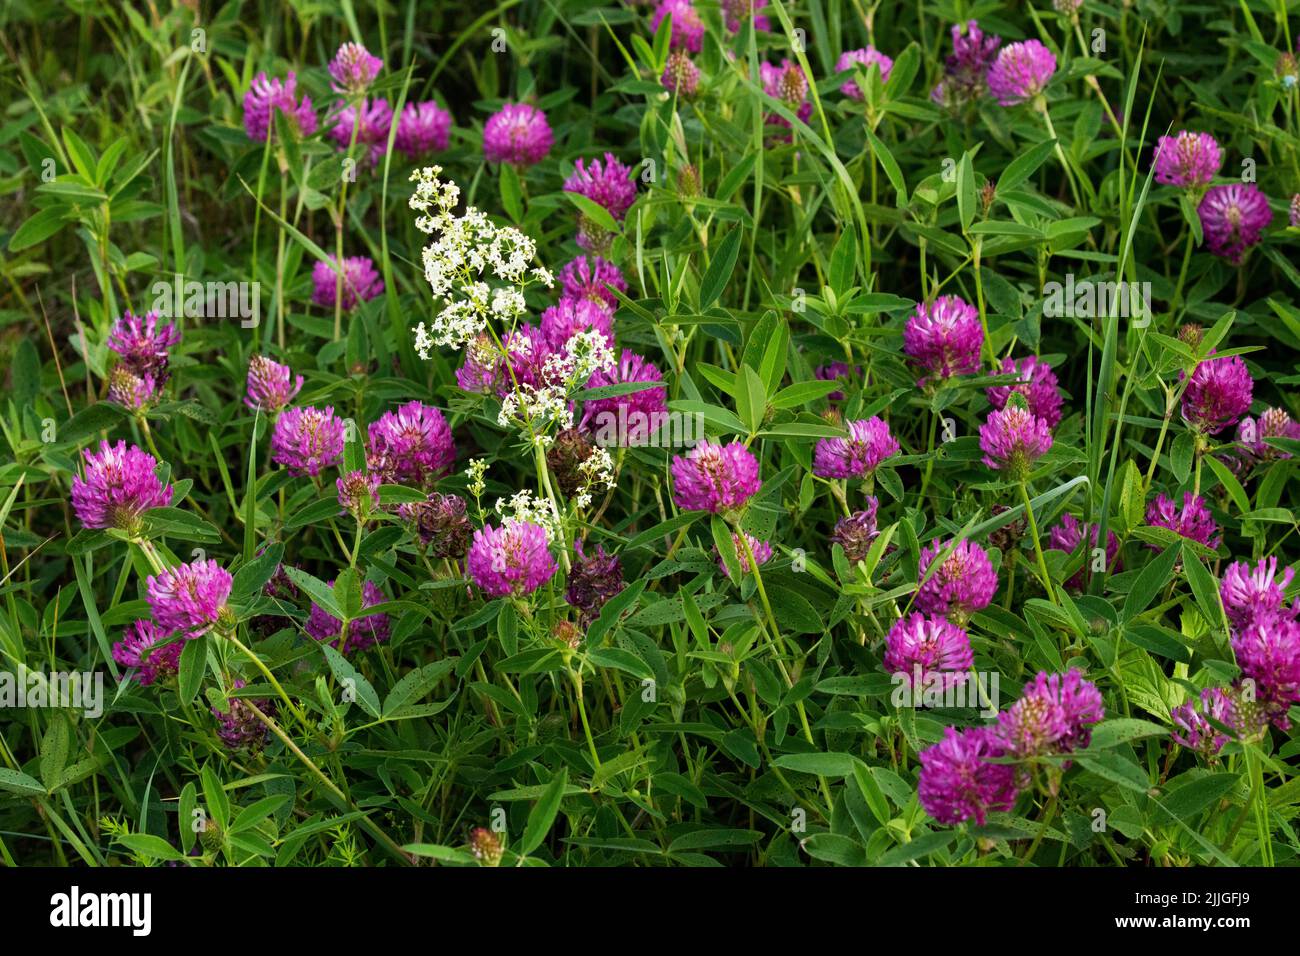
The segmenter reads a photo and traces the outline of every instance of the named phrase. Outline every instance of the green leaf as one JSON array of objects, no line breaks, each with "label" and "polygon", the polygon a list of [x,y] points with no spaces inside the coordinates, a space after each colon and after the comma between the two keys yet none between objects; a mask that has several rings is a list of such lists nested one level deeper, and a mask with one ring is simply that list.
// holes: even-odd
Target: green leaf
[{"label": "green leaf", "polygon": [[389,692],[383,703],[383,716],[387,718],[404,706],[425,696],[448,674],[453,670],[459,658],[451,657],[424,666],[408,672]]},{"label": "green leaf", "polygon": [[0,790],[5,790],[25,797],[42,796],[46,793],[45,787],[35,779],[24,773],[0,766]]},{"label": "green leaf", "polygon": [[[1238,784],[1240,777],[1235,773],[1218,773],[1201,776],[1177,787],[1171,787],[1159,805],[1163,813],[1180,820],[1189,826],[1196,815],[1228,794]],[[1183,777],[1178,777],[1171,784],[1177,783]]]},{"label": "green leaf", "polygon": [[611,214],[605,207],[583,195],[574,192],[566,191],[562,195],[576,206],[582,215],[596,224],[609,233],[620,233],[620,228]]},{"label": "green leaf", "polygon": [[900,208],[906,207],[908,201],[906,184],[900,168],[895,158],[888,148],[873,131],[866,127],[865,132],[875,158],[879,161],[885,173],[896,193],[896,205]]},{"label": "green leaf", "polygon": [[372,685],[353,666],[341,653],[327,643],[321,643],[319,646],[326,658],[332,672],[337,680],[350,692],[350,696],[372,717],[378,718],[382,715],[379,699]]},{"label": "green leaf", "polygon": [[178,684],[179,697],[183,703],[191,703],[198,695],[206,669],[207,659],[207,635],[203,635],[195,639],[186,641],[182,649],[179,665]]},{"label": "green leaf", "polygon": [[715,251],[701,280],[699,306],[699,310],[703,312],[719,299],[731,277],[738,257],[743,230],[736,228],[728,231]]},{"label": "green leaf", "polygon": [[562,767],[552,778],[541,797],[530,812],[520,848],[521,855],[527,855],[540,846],[550,829],[559,811],[565,792],[567,781],[567,767]]},{"label": "green leaf", "polygon": [[186,857],[165,840],[155,835],[142,833],[130,833],[117,836],[116,841],[136,853],[152,859],[166,861],[183,861]]},{"label": "green leaf", "polygon": [[47,791],[53,791],[67,762],[69,751],[69,735],[68,724],[61,714],[55,712],[52,716],[41,743],[39,760],[41,777]]},{"label": "green leaf", "polygon": [[310,597],[312,601],[333,617],[342,620],[344,616],[336,600],[332,589],[322,581],[292,565],[285,565],[284,570],[291,580]]},{"label": "green leaf", "polygon": [[1218,584],[1215,578],[1206,568],[1187,542],[1184,541],[1182,559],[1184,570],[1198,605],[1206,621],[1215,626],[1224,620]]},{"label": "green leaf", "polygon": [[998,196],[1004,197],[1031,176],[1054,152],[1055,140],[1049,140],[1034,147],[1010,162],[997,178],[996,189]]},{"label": "green leaf", "polygon": [[830,777],[845,777],[853,774],[858,763],[857,758],[847,753],[808,753],[804,754],[788,754],[777,757],[773,760],[773,766],[798,772]]},{"label": "green leaf", "polygon": [[503,207],[513,223],[519,224],[523,217],[522,192],[518,175],[513,166],[504,162],[500,167],[500,193]]},{"label": "green leaf", "polygon": [[741,381],[736,393],[737,410],[741,419],[750,433],[758,432],[766,413],[766,389],[763,381],[755,370],[746,364],[741,370]]},{"label": "green leaf", "polygon": [[714,543],[732,581],[739,581],[741,577],[741,566],[733,533],[724,520],[718,515],[711,515],[710,528]]},{"label": "green leaf", "polygon": [[42,243],[60,230],[67,223],[68,207],[60,203],[39,211],[25,221],[12,234],[8,244],[9,251],[15,253]]},{"label": "green leaf", "polygon": [[1116,718],[1101,722],[1094,727],[1087,752],[1105,750],[1136,739],[1154,736],[1166,736],[1169,732],[1168,728],[1148,721],[1131,718]]},{"label": "green leaf", "polygon": [[1128,622],[1144,611],[1159,592],[1172,579],[1175,564],[1182,550],[1179,546],[1170,546],[1158,557],[1147,564],[1137,578],[1125,600],[1120,617],[1122,622]]}]

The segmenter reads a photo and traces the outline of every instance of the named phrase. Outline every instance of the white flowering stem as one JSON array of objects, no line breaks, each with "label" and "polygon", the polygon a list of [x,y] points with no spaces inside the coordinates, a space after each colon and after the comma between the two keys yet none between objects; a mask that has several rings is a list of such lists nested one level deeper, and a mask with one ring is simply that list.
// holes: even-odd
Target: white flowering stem
[{"label": "white flowering stem", "polygon": [[1039,571],[1043,585],[1051,602],[1059,608],[1059,602],[1047,568],[1038,530],[1037,524],[1029,497],[1026,484],[1023,480],[1018,483],[1029,529],[1033,543]]}]

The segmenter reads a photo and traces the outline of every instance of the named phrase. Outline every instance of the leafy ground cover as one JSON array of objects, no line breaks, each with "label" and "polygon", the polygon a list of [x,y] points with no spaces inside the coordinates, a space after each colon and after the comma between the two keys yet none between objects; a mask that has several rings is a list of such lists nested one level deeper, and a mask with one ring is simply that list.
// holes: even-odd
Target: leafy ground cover
[{"label": "leafy ground cover", "polygon": [[670,1],[650,5],[521,0],[479,7],[299,3],[10,5],[0,14],[5,108],[0,124],[0,344],[6,387],[0,479],[0,857],[7,865],[906,865],[1236,866],[1295,862],[1300,634],[1295,600],[1300,109],[1294,2]]}]

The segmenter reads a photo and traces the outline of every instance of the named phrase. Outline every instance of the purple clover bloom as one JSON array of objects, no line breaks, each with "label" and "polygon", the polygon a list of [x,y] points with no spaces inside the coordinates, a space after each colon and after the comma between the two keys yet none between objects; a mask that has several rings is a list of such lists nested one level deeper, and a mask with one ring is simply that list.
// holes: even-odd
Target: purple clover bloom
[{"label": "purple clover bloom", "polygon": [[529,104],[507,104],[485,123],[483,140],[485,157],[491,163],[508,163],[517,167],[527,167],[539,163],[549,152],[553,144],[553,134],[544,112]]},{"label": "purple clover bloom", "polygon": [[1001,106],[1010,107],[1033,99],[1041,94],[1056,71],[1057,63],[1055,55],[1038,40],[1032,39],[1011,44],[1001,49],[987,75],[986,81],[990,92]]},{"label": "purple clover bloom", "polygon": [[295,376],[290,368],[262,355],[254,355],[250,360],[247,376],[245,405],[251,409],[258,410],[274,416],[288,406],[301,390],[304,381],[302,375]]},{"label": "purple clover bloom", "polygon": [[417,103],[408,103],[400,115],[394,143],[395,147],[412,159],[437,151],[447,150],[452,122],[452,116],[434,100]]},{"label": "purple clover bloom", "polygon": [[685,50],[692,53],[700,53],[706,26],[690,0],[661,0],[651,19],[651,32],[657,33],[663,20],[670,15],[672,19],[670,41],[670,47],[675,50]]},{"label": "purple clover bloom", "polygon": [[[814,377],[821,381],[839,381],[848,382],[852,377],[861,375],[860,367],[851,367],[845,362],[832,362],[827,365],[817,366],[814,370]],[[845,397],[845,392],[838,390],[830,393],[826,396],[829,401],[842,401]]]},{"label": "purple clover bloom", "polygon": [[879,534],[877,523],[878,499],[873,496],[866,496],[866,509],[854,513],[838,520],[830,536],[830,542],[840,544],[849,562],[856,562],[866,558],[874,541]]},{"label": "purple clover bloom", "polygon": [[1186,189],[1208,186],[1222,166],[1222,151],[1217,141],[1210,134],[1181,131],[1175,137],[1160,136],[1155,151],[1155,177],[1157,182]]},{"label": "purple clover bloom", "polygon": [[987,607],[997,590],[997,576],[984,549],[967,539],[959,542],[927,579],[931,564],[953,542],[936,539],[922,549],[919,562],[919,574],[923,582],[919,587],[915,601],[916,608],[927,613],[945,615],[962,622],[975,612]]},{"label": "purple clover bloom", "polygon": [[1273,215],[1265,195],[1255,184],[1234,183],[1210,187],[1197,208],[1208,250],[1225,259],[1232,265],[1239,265],[1250,248],[1259,243],[1265,228],[1271,223]]},{"label": "purple clover bloom", "polygon": [[1245,416],[1237,427],[1235,438],[1241,446],[1237,453],[1249,464],[1289,459],[1291,454],[1265,442],[1269,438],[1283,438],[1300,440],[1300,423],[1295,422],[1285,410],[1278,408],[1268,408],[1255,419]]},{"label": "purple clover bloom", "polygon": [[359,106],[348,104],[339,109],[329,135],[334,139],[339,150],[348,150],[354,143],[366,149],[371,166],[375,166],[386,152],[393,116],[391,107],[386,99],[361,100]]},{"label": "purple clover bloom", "polygon": [[[371,258],[361,256],[344,258],[342,286],[342,311],[348,312],[356,308],[359,302],[372,300],[383,293],[384,285]],[[336,257],[332,256],[328,262],[318,261],[313,268],[313,303],[330,309],[334,308],[339,279],[335,266]]]},{"label": "purple clover bloom", "polygon": [[277,78],[269,78],[265,72],[259,73],[250,86],[243,99],[243,115],[245,131],[250,139],[256,142],[265,142],[274,123],[274,113],[277,109],[287,118],[299,137],[309,137],[317,130],[317,118],[310,97],[304,95],[299,103],[296,94],[296,74],[291,71],[283,81]]},{"label": "purple clover bloom", "polygon": [[1044,420],[1049,428],[1055,428],[1062,418],[1062,401],[1059,391],[1059,382],[1050,365],[1034,355],[1018,359],[1004,358],[999,370],[1000,375],[1014,375],[1016,380],[1013,384],[989,386],[986,390],[986,395],[991,405],[998,410],[1005,408],[1011,393],[1016,392],[1024,396],[1031,412],[1039,418]]},{"label": "purple clover bloom", "polygon": [[691,99],[697,94],[700,78],[700,70],[691,59],[689,53],[683,50],[675,50],[668,56],[664,70],[661,76],[661,84],[665,89],[683,99]]},{"label": "purple clover bloom", "polygon": [[618,307],[618,300],[610,290],[614,289],[626,294],[628,287],[627,283],[618,267],[599,256],[580,255],[565,265],[559,275],[565,297],[586,299],[604,303],[612,310]]},{"label": "purple clover bloom", "polygon": [[580,158],[575,163],[575,171],[564,181],[563,190],[584,196],[606,209],[616,221],[621,221],[636,198],[636,186],[632,179],[632,170],[607,151],[602,159],[594,159],[586,163]]},{"label": "purple clover bloom", "polygon": [[[582,429],[594,431],[598,441],[608,434],[611,423],[617,427],[616,439],[619,445],[644,444],[665,419],[667,388],[656,387],[623,395],[600,399],[589,399],[583,405]],[[611,370],[597,370],[586,383],[588,389],[624,384],[647,382],[662,382],[664,376],[655,365],[636,353],[624,349],[617,365]]]},{"label": "purple clover bloom", "polygon": [[397,507],[398,516],[411,524],[419,540],[421,547],[427,549],[431,557],[460,559],[467,551],[471,529],[466,513],[467,509],[465,500],[456,495],[433,492],[428,495],[426,501],[403,504]]},{"label": "purple clover bloom", "polygon": [[1211,549],[1217,549],[1220,541],[1218,526],[1208,509],[1203,498],[1190,492],[1184,492],[1181,510],[1173,500],[1161,493],[1147,506],[1146,521],[1149,526],[1168,528],[1183,537],[1197,542]]},{"label": "purple clover bloom", "polygon": [[979,99],[986,91],[988,71],[996,58],[1001,41],[999,37],[984,35],[976,20],[969,20],[965,26],[965,34],[961,24],[951,27],[953,53],[946,59],[944,76],[931,93],[932,100],[942,105],[959,106]]},{"label": "purple clover bloom", "polygon": [[381,59],[372,55],[363,45],[353,42],[346,42],[340,46],[328,69],[333,82],[332,87],[336,93],[357,97],[364,95],[381,71],[383,64]]},{"label": "purple clover bloom", "polygon": [[322,410],[312,407],[297,407],[286,410],[277,418],[271,441],[272,461],[284,466],[294,475],[316,477],[324,470],[338,463],[343,457],[345,425],[335,414],[332,405]]},{"label": "purple clover bloom", "polygon": [[1093,683],[1085,679],[1081,671],[1072,668],[1063,674],[1040,672],[1025,687],[1021,698],[1011,708],[999,715],[998,734],[1009,751],[1019,756],[1036,756],[1048,753],[1070,753],[1087,747],[1091,739],[1091,726],[1101,721],[1105,713],[1101,694]]},{"label": "purple clover bloom", "polygon": [[1253,682],[1255,702],[1259,704],[1267,718],[1280,730],[1289,730],[1290,724],[1287,712],[1292,705],[1300,701],[1300,624],[1289,614],[1275,613],[1257,616],[1232,638],[1232,648],[1244,677]]},{"label": "purple clover bloom", "polygon": [[[265,746],[271,735],[271,730],[254,712],[249,705],[251,703],[267,717],[274,717],[277,711],[274,701],[263,699],[250,700],[230,696],[227,700],[228,709],[224,711],[213,705],[210,709],[218,724],[217,733],[224,745],[230,750],[256,752]],[[231,691],[243,689],[247,683],[241,679],[235,679],[231,686]]]},{"label": "purple clover bloom", "polygon": [[455,447],[449,426],[440,410],[417,401],[412,401],[396,410],[385,413],[368,428],[370,468],[387,482],[415,487],[423,487],[451,468],[455,460]]},{"label": "purple clover bloom", "polygon": [[990,413],[986,422],[978,429],[984,464],[992,469],[1005,472],[1009,480],[1023,481],[1035,461],[1049,450],[1053,443],[1051,431],[1045,420],[1037,417],[1026,408],[1012,406]]},{"label": "purple clover bloom", "polygon": [[157,477],[156,470],[159,464],[153,456],[134,445],[129,446],[121,439],[114,446],[102,439],[98,451],[83,449],[85,463],[84,476],[74,476],[71,485],[71,501],[73,509],[83,526],[88,529],[114,528],[134,534],[139,531],[143,514],[153,508],[171,506],[174,491],[170,484],[164,487]]},{"label": "purple clover bloom", "polygon": [[[1061,516],[1060,522],[1048,530],[1048,547],[1071,554],[1075,552],[1084,538],[1085,527],[1072,514],[1066,513]],[[1077,573],[1066,582],[1066,588],[1082,592],[1091,573],[1092,559],[1090,554],[1085,556],[1084,564]],[[1117,562],[1120,543],[1114,532],[1108,529],[1106,551],[1106,567],[1111,573],[1121,568]],[[1090,548],[1096,548],[1100,529],[1098,525],[1093,524],[1087,528],[1089,534]]]},{"label": "purple clover bloom", "polygon": [[170,635],[148,620],[137,620],[125,629],[122,639],[113,645],[112,654],[114,660],[123,667],[135,669],[134,679],[142,686],[148,686],[160,680],[165,680],[177,674],[180,656],[184,645],[182,640],[163,645]]},{"label": "purple clover bloom", "polygon": [[336,488],[340,507],[359,521],[364,519],[370,512],[378,510],[380,505],[379,489],[381,482],[379,474],[367,475],[364,471],[354,470],[336,479]]},{"label": "purple clover bloom", "polygon": [[507,519],[501,528],[488,524],[474,533],[467,560],[468,573],[477,586],[491,597],[530,595],[553,577],[558,566],[550,550],[545,528],[531,522]]},{"label": "purple clover bloom", "polygon": [[1214,727],[1206,718],[1209,717],[1226,726],[1233,727],[1235,720],[1233,699],[1219,688],[1208,688],[1201,691],[1198,702],[1193,700],[1172,709],[1170,716],[1175,728],[1171,735],[1173,740],[1181,746],[1200,753],[1208,759],[1215,757],[1230,738]]},{"label": "purple clover bloom", "polygon": [[899,451],[899,445],[890,432],[888,424],[876,415],[870,419],[850,421],[847,425],[849,437],[821,439],[816,443],[813,459],[813,473],[819,477],[838,479],[862,478],[871,475],[882,462]]},{"label": "purple clover bloom", "polygon": [[743,24],[751,23],[751,18],[756,31],[771,32],[771,23],[769,17],[760,12],[767,8],[766,0],[722,0],[722,5],[725,23],[729,32],[735,34],[739,32]]},{"label": "purple clover bloom", "polygon": [[148,577],[146,583],[147,599],[157,625],[168,632],[181,631],[187,639],[203,635],[228,613],[226,606],[233,582],[232,576],[213,559],[204,559],[166,569],[156,575]]},{"label": "purple clover bloom", "polygon": [[181,333],[174,323],[159,326],[159,313],[151,312],[142,317],[132,314],[128,309],[113,325],[107,337],[107,346],[120,357],[119,365],[141,378],[150,378],[159,389],[167,382],[170,349],[180,343]]},{"label": "purple clover bloom", "polygon": [[1245,363],[1239,355],[1220,357],[1211,357],[1199,363],[1193,371],[1182,398],[1181,409],[1184,420],[1198,430],[1208,434],[1216,434],[1235,422],[1249,410],[1253,395],[1253,380]]},{"label": "purple clover bloom", "polygon": [[918,797],[923,808],[940,824],[952,826],[972,818],[982,826],[989,811],[1010,810],[1018,794],[1014,766],[991,761],[1006,756],[1006,751],[990,729],[982,727],[969,728],[960,732],[948,726],[942,740],[918,754],[921,767],[918,783]]},{"label": "purple clover bloom", "polygon": [[948,690],[966,681],[973,663],[973,652],[966,630],[943,617],[913,613],[894,622],[886,638],[883,668],[890,675],[903,675],[911,689],[918,691],[938,683],[943,689]]},{"label": "purple clover bloom", "polygon": [[152,404],[160,396],[161,392],[151,375],[139,376],[123,365],[116,365],[109,374],[108,400],[134,412],[138,412]]},{"label": "purple clover bloom", "polygon": [[904,352],[925,374],[917,383],[923,387],[930,378],[944,379],[957,375],[977,373],[980,368],[980,353],[984,338],[978,310],[957,296],[941,296],[929,305],[919,303],[904,329]]},{"label": "purple clover bloom", "polygon": [[[745,532],[745,540],[748,544],[757,565],[762,566],[772,557],[773,549],[769,543],[761,540]],[[737,556],[739,568],[742,575],[754,571],[739,534],[733,532],[731,540]],[[727,575],[728,571],[725,561],[715,543],[712,550],[717,558],[717,564],[722,574]]]},{"label": "purple clover bloom", "polygon": [[1220,588],[1220,596],[1229,621],[1237,628],[1245,627],[1258,617],[1283,614],[1295,617],[1300,608],[1294,605],[1289,609],[1285,609],[1285,590],[1296,576],[1291,568],[1283,567],[1280,581],[1276,580],[1278,568],[1277,557],[1262,558],[1253,566],[1243,561],[1233,562],[1224,573]]},{"label": "purple clover bloom", "polygon": [[588,299],[562,297],[557,304],[549,307],[543,311],[540,322],[541,331],[551,349],[561,352],[573,335],[591,329],[601,334],[612,350],[614,344],[613,313],[604,305]]},{"label": "purple clover bloom", "polygon": [[736,441],[724,446],[705,441],[698,444],[684,456],[675,456],[671,464],[674,489],[674,503],[682,510],[701,510],[717,513],[733,511],[743,506],[761,487],[759,462],[743,443]]},{"label": "purple clover bloom", "polygon": [[574,543],[575,558],[567,580],[565,600],[578,611],[580,624],[585,627],[595,620],[604,604],[625,588],[620,561],[616,555],[607,554],[602,546],[598,545],[593,553],[586,553],[583,541],[579,540]]},{"label": "purple clover bloom", "polygon": [[[808,100],[809,80],[799,64],[784,59],[779,66],[764,62],[760,64],[760,80],[766,94],[781,102],[797,115],[799,120],[806,123],[811,115],[812,103]],[[791,128],[791,123],[779,114],[771,113],[764,118],[767,124],[787,128]],[[783,140],[790,141],[793,137],[787,134]]]}]

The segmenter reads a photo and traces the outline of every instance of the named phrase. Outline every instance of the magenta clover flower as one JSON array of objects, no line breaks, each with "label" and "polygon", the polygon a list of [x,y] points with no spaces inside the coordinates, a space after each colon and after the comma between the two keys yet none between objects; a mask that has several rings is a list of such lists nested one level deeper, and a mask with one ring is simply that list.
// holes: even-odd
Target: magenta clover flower
[{"label": "magenta clover flower", "polygon": [[930,574],[931,564],[953,543],[936,539],[922,549],[919,562],[919,574],[922,580],[914,603],[919,610],[932,614],[943,614],[960,622],[989,605],[997,589],[997,576],[984,549],[969,540],[962,540],[953,545],[951,551]]},{"label": "magenta clover flower", "polygon": [[158,462],[153,456],[134,445],[128,446],[122,439],[112,446],[105,440],[101,440],[98,452],[88,448],[83,451],[85,462],[84,476],[74,476],[71,485],[71,501],[74,512],[86,529],[102,529],[113,528],[133,534],[140,532],[142,515],[150,509],[171,506],[174,491],[171,485],[163,486],[156,473]]},{"label": "magenta clover flower", "polygon": [[475,584],[491,597],[530,595],[553,577],[558,566],[550,551],[547,533],[543,527],[532,522],[507,519],[501,528],[488,524],[474,533],[467,560],[468,572]]},{"label": "magenta clover flower", "polygon": [[760,468],[757,458],[740,442],[736,441],[724,446],[705,441],[698,444],[685,455],[674,457],[671,466],[674,488],[674,501],[681,510],[701,510],[718,513],[735,511],[743,506],[761,487]]},{"label": "magenta clover flower", "polygon": [[870,419],[850,421],[847,425],[849,437],[820,439],[815,446],[813,460],[813,473],[819,477],[839,479],[861,478],[872,474],[882,461],[898,452],[900,446],[890,432],[888,424],[876,415]]},{"label": "magenta clover flower", "polygon": [[335,415],[332,405],[322,410],[312,407],[297,407],[286,410],[276,420],[271,442],[272,460],[288,469],[291,474],[299,476],[306,475],[315,478],[325,469],[337,464],[342,458],[344,447],[345,423]]},{"label": "magenta clover flower", "polygon": [[233,582],[232,576],[213,559],[201,559],[164,570],[146,580],[147,599],[157,625],[167,632],[180,631],[187,639],[201,636],[222,621],[223,626],[234,625],[226,606]]},{"label": "magenta clover flower", "polygon": [[544,112],[529,104],[507,104],[485,123],[483,140],[485,157],[491,163],[507,163],[517,167],[527,167],[539,163],[549,152],[553,143],[553,134]]}]

